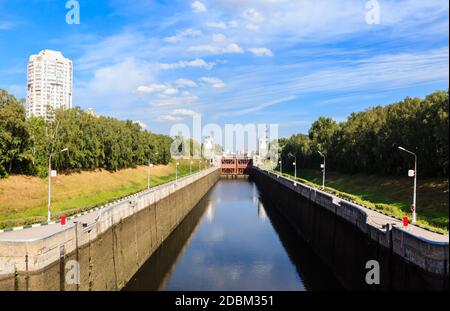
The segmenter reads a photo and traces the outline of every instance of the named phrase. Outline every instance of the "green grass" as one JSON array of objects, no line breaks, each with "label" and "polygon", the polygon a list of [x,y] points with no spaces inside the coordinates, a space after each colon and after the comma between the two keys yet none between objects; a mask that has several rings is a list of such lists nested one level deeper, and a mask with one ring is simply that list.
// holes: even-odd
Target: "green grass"
[{"label": "green grass", "polygon": [[[412,201],[413,185],[412,179],[403,177],[385,177],[379,176],[358,174],[352,175],[341,174],[334,172],[327,172],[325,192],[326,191],[397,218],[401,218],[405,213],[411,218],[410,206]],[[417,224],[430,230],[442,233],[449,233],[449,183],[448,179],[427,179],[418,181],[417,196]],[[316,188],[321,188],[322,182],[322,172],[320,171],[303,169],[298,171],[298,180]],[[282,174],[292,178],[294,177],[290,174]]]},{"label": "green grass", "polygon": [[[129,169],[112,173],[102,171],[90,173],[85,172],[62,177],[61,183],[53,185],[53,196],[52,205],[53,219],[59,219],[62,213],[70,216],[102,205],[141,191],[147,189],[147,170],[144,166],[134,169]],[[47,222],[46,180],[34,177],[11,176],[9,180],[0,181],[5,185],[15,183],[15,187],[4,187],[0,193],[0,228],[9,228],[22,225]],[[160,172],[151,174],[151,186],[154,187],[175,180],[175,167],[173,163],[163,168]],[[179,178],[189,175],[190,169],[187,161],[181,161],[178,170]],[[199,170],[198,165],[193,165],[192,169],[193,173]]]}]

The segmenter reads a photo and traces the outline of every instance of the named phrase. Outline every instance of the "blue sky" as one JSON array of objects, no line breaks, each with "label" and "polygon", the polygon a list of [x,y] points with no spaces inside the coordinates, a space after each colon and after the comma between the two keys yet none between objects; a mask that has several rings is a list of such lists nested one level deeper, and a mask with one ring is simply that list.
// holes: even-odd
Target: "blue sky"
[{"label": "blue sky", "polygon": [[307,131],[311,123],[322,114],[342,121],[352,112],[401,100],[407,96],[423,96],[435,90],[448,88],[449,80],[449,5],[447,0],[405,1],[380,0],[380,24],[366,24],[366,0],[288,0],[205,0],[199,1],[79,0],[81,24],[66,25],[66,0],[0,0],[0,86],[20,97],[25,97],[26,67],[29,56],[43,49],[59,50],[74,62],[74,104],[83,108],[93,107],[97,113],[141,122],[152,131],[166,134],[175,122],[190,122],[192,114],[202,114],[202,123],[278,123],[280,137]]}]

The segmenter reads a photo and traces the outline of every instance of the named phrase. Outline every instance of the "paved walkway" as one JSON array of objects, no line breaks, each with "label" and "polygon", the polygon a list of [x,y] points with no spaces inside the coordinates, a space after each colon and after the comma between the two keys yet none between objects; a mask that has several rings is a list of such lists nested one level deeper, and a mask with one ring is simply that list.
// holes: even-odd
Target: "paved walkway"
[{"label": "paved walkway", "polygon": [[[403,224],[401,220],[395,218],[381,213],[358,204],[359,209],[360,208],[366,212],[368,216],[367,222],[380,229],[387,224],[396,225],[396,227],[400,227],[403,228]],[[449,243],[449,234],[444,234],[436,233],[412,224],[409,224],[405,230],[414,235],[426,240],[434,242],[443,243]],[[310,186],[294,180],[285,176],[281,176],[276,172],[270,171],[266,171],[270,174],[278,175],[283,178],[290,180],[294,183],[296,183],[308,188],[312,188],[314,188]],[[345,199],[336,196],[330,193],[322,191],[321,189],[315,188],[315,189],[333,197],[337,201],[345,201]],[[355,205],[357,203],[351,202]]]},{"label": "paved walkway", "polygon": [[[390,224],[394,224],[398,227],[403,227],[403,224],[401,220],[385,215],[373,210],[361,206],[368,215],[368,223],[369,223],[381,229],[383,225]],[[449,234],[441,234],[434,232],[428,230],[415,225],[410,224],[404,229],[412,234],[433,242],[443,242],[441,243],[449,242]]]},{"label": "paved walkway", "polygon": [[[4,232],[0,233],[0,241],[30,241],[50,236],[73,226],[75,221],[90,224],[96,221],[102,208],[108,208],[110,205],[88,212],[87,214],[77,216],[74,218],[67,221],[66,225],[62,226],[60,223],[56,223],[45,225],[38,225],[34,227],[26,229],[22,229],[14,231]],[[367,213],[368,217],[368,222],[376,227],[381,229],[385,224],[394,224],[398,227],[402,227],[402,222],[395,218],[383,214],[365,207],[357,205]],[[445,243],[449,243],[449,235],[436,233],[411,224],[405,229],[412,234],[424,239],[435,242]],[[155,187],[150,191],[155,191],[160,188],[174,183],[175,181]],[[326,193],[336,198],[336,200],[343,200],[342,198],[336,197],[329,193]],[[129,199],[125,198],[115,202],[118,203]],[[297,181],[296,183],[304,185],[306,187],[311,187]],[[147,192],[146,190],[135,195],[138,195]],[[282,177],[284,178],[290,179],[284,176]]]},{"label": "paved walkway", "polygon": [[[99,216],[102,210],[109,207],[145,193],[149,193],[147,189],[133,195],[122,198],[111,204],[102,206],[75,216],[71,217],[66,222],[64,226],[59,223],[52,222],[46,225],[38,224],[34,225],[30,228],[21,228],[23,227],[14,228],[13,231],[0,232],[0,242],[7,242],[11,241],[20,242],[26,242],[44,238],[65,230],[74,226],[76,222],[90,224],[94,223]],[[168,187],[176,182],[172,181],[151,188],[150,193],[164,187]],[[178,179],[179,181],[190,176],[189,175]],[[197,172],[192,175],[198,174]],[[199,172],[205,172],[203,170]]]}]

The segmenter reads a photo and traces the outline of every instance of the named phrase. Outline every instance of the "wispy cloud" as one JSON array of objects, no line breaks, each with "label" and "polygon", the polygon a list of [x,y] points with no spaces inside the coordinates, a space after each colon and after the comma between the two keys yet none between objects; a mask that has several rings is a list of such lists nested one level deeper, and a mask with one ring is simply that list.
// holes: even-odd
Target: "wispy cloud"
[{"label": "wispy cloud", "polygon": [[160,69],[166,70],[173,69],[178,69],[190,67],[193,68],[204,68],[210,70],[215,66],[215,62],[207,62],[203,59],[197,58],[197,59],[189,61],[179,61],[175,63],[163,63],[159,64]]},{"label": "wispy cloud", "polygon": [[185,92],[180,96],[163,98],[152,102],[153,106],[181,106],[191,104],[197,101],[198,100],[198,96],[193,95],[187,92]]},{"label": "wispy cloud", "polygon": [[194,88],[198,87],[197,83],[191,80],[187,79],[178,79],[177,78],[176,83],[179,87],[189,87]]},{"label": "wispy cloud", "polygon": [[0,21],[0,30],[7,30],[11,29],[15,26],[12,22],[4,21]]},{"label": "wispy cloud", "polygon": [[228,27],[226,23],[222,21],[218,21],[220,22],[207,22],[206,25],[207,27],[214,28],[223,29],[227,29]]},{"label": "wispy cloud", "polygon": [[191,5],[192,10],[196,13],[202,13],[207,11],[207,9],[205,5],[202,2],[198,1],[194,1]]},{"label": "wispy cloud", "polygon": [[249,48],[248,50],[252,53],[257,56],[265,56],[270,57],[274,56],[272,51],[270,49],[266,48]]},{"label": "wispy cloud", "polygon": [[200,80],[209,84],[213,87],[216,88],[221,88],[225,87],[225,84],[221,79],[212,77],[202,77]]},{"label": "wispy cloud", "polygon": [[192,46],[188,48],[189,53],[190,52],[200,53],[219,54],[240,54],[244,53],[244,51],[238,44],[234,43],[231,43],[223,47],[212,45],[206,45]]},{"label": "wispy cloud", "polygon": [[175,43],[180,41],[184,39],[185,38],[193,37],[197,37],[202,35],[202,32],[198,30],[194,30],[189,28],[185,30],[177,32],[177,34],[176,35],[164,38],[164,41],[171,43]]},{"label": "wispy cloud", "polygon": [[[271,119],[277,117],[290,119],[282,124],[300,124],[293,119],[301,112],[312,115],[331,112],[333,107],[353,104],[354,109],[364,108],[367,102],[379,100],[389,101],[388,94],[402,97],[417,89],[421,92],[425,90],[448,87],[448,1],[381,0],[381,24],[369,26],[365,20],[365,3],[360,0],[229,0],[173,2],[138,0],[129,3],[124,0],[113,0],[106,4],[96,4],[106,12],[112,11],[112,17],[105,15],[105,25],[115,25],[108,28],[98,25],[88,12],[95,7],[87,3],[83,8],[86,14],[84,27],[68,30],[48,26],[50,40],[42,39],[41,45],[60,49],[74,61],[74,104],[94,107],[101,113],[144,122],[153,128],[154,124],[149,120],[159,120],[156,130],[165,131],[164,124],[189,118],[195,112],[201,112],[205,119],[227,120],[228,116],[250,121],[259,116]],[[26,54],[22,65],[12,58],[26,46],[27,51],[35,53],[35,46],[30,43],[15,44],[19,22],[11,17],[17,15],[0,7],[0,31],[9,49],[0,52],[0,86],[25,86]],[[29,26],[28,33],[40,32]],[[341,109],[334,114],[340,116],[344,114]],[[48,0],[38,4],[45,8]],[[6,68],[18,68],[14,73]],[[363,98],[351,94],[364,94]]]}]

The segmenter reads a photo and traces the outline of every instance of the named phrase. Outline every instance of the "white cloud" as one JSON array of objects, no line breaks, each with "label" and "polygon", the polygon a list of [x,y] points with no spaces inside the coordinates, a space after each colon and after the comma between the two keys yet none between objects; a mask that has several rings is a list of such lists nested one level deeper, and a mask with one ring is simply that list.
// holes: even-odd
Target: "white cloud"
[{"label": "white cloud", "polygon": [[207,10],[206,6],[203,3],[199,1],[194,1],[196,2],[191,3],[191,7],[194,12],[199,13],[206,12]]},{"label": "white cloud", "polygon": [[177,81],[176,79],[176,84],[180,87],[189,87],[193,88],[198,87],[197,83],[194,82],[194,81],[187,79],[178,79]]},{"label": "white cloud", "polygon": [[249,23],[245,25],[245,28],[249,30],[256,31],[257,31],[261,28],[257,25],[252,23]]},{"label": "white cloud", "polygon": [[225,87],[225,83],[220,79],[212,77],[202,77],[200,80],[209,84],[213,87],[216,88],[221,88]]},{"label": "white cloud", "polygon": [[199,113],[189,109],[181,108],[179,109],[175,109],[170,112],[170,113],[159,116],[158,119],[160,121],[181,121],[186,117],[190,117],[197,116],[201,115]]},{"label": "white cloud", "polygon": [[173,97],[166,98],[157,100],[154,104],[156,106],[165,106],[184,105],[193,103],[198,100],[198,97],[187,92],[184,92],[181,96]]},{"label": "white cloud", "polygon": [[197,46],[192,46],[188,48],[189,53],[190,52],[201,53],[221,54],[221,48],[217,46],[209,45],[199,45]]},{"label": "white cloud", "polygon": [[137,89],[138,92],[147,94],[152,93],[158,93],[164,95],[173,95],[179,93],[178,89],[173,87],[169,84],[162,84],[154,83],[148,86],[139,86]]},{"label": "white cloud", "polygon": [[225,41],[226,38],[225,35],[224,35],[220,33],[216,34],[215,33],[212,37],[212,40],[215,42],[221,42]]},{"label": "white cloud", "polygon": [[197,37],[202,35],[202,32],[198,30],[195,30],[190,28],[179,32],[174,36],[172,36],[164,38],[164,41],[171,43],[175,43],[180,41],[188,37]]},{"label": "white cloud", "polygon": [[165,70],[173,69],[177,69],[189,67],[198,68],[204,68],[210,70],[215,66],[215,62],[207,62],[202,59],[198,58],[197,59],[190,61],[180,61],[176,63],[163,63],[159,64],[160,69]]},{"label": "white cloud", "polygon": [[221,22],[210,22],[206,23],[206,26],[212,28],[227,29],[227,26],[225,22],[219,21]]},{"label": "white cloud", "polygon": [[232,20],[228,22],[228,26],[231,28],[236,28],[240,25],[239,24],[236,20]]},{"label": "white cloud", "polygon": [[161,115],[158,117],[158,121],[182,121],[183,119],[184,118],[174,116],[169,114],[170,115]]},{"label": "white cloud", "polygon": [[225,53],[244,53],[243,49],[237,44],[235,43],[231,43],[226,47],[222,49],[222,52]]},{"label": "white cloud", "polygon": [[241,115],[245,115],[247,114],[256,112],[272,106],[292,101],[293,100],[297,98],[294,96],[289,96],[283,98],[274,100],[266,103],[260,104],[258,104],[246,109],[241,109],[234,111],[236,112],[230,112],[226,114]]},{"label": "white cloud", "polygon": [[188,48],[189,53],[190,52],[200,53],[221,54],[225,54],[242,53],[244,52],[242,48],[237,44],[236,43],[232,43],[224,47],[217,46],[211,45],[206,45],[192,46]]},{"label": "white cloud", "polygon": [[137,120],[133,122],[140,125],[142,129],[146,129],[148,128],[147,124],[139,120]]},{"label": "white cloud", "polygon": [[[268,100],[293,96],[297,98],[305,96],[313,95],[324,100],[331,97],[335,99],[340,96],[333,93],[348,94],[362,93],[369,94],[371,99],[376,98],[380,93],[395,90],[407,90],[408,88],[440,84],[438,83],[448,84],[448,47],[435,50],[428,50],[415,53],[404,53],[380,55],[337,63],[333,61],[323,60],[311,60],[309,64],[271,65],[256,68],[252,73],[243,77],[237,74],[227,87],[227,92],[233,96],[227,97],[226,111],[220,116],[228,116],[239,107],[239,111],[251,112],[257,102],[262,103]],[[344,100],[343,103],[348,104],[350,100]],[[262,108],[268,107],[264,104]]]},{"label": "white cloud", "polygon": [[186,109],[176,109],[171,112],[172,115],[192,116],[198,116],[199,114],[199,113],[192,110]]},{"label": "white cloud", "polygon": [[159,84],[155,83],[148,86],[139,86],[137,90],[138,92],[142,93],[146,93],[161,92],[167,89],[168,87],[168,85],[164,84]]},{"label": "white cloud", "polygon": [[170,87],[168,88],[164,91],[165,96],[166,95],[173,95],[178,93],[179,92],[178,89],[171,87]]},{"label": "white cloud", "polygon": [[88,84],[88,85],[92,92],[99,94],[109,94],[130,93],[142,83],[151,78],[151,71],[145,63],[141,63],[131,58],[110,66],[102,67],[94,71],[94,77]]},{"label": "white cloud", "polygon": [[245,19],[253,23],[262,23],[265,19],[261,12],[253,8],[251,8],[244,11],[243,16]]},{"label": "white cloud", "polygon": [[248,50],[255,55],[260,57],[263,56],[272,57],[273,55],[272,51],[270,49],[266,48],[249,48]]}]

